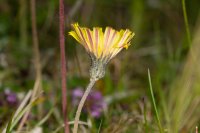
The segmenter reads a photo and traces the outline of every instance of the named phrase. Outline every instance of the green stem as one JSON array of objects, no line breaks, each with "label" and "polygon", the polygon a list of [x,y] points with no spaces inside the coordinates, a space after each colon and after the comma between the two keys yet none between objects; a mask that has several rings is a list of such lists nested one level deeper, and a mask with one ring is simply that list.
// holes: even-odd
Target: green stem
[{"label": "green stem", "polygon": [[91,79],[89,85],[87,87],[85,93],[84,91],[84,95],[83,95],[79,104],[78,107],[75,118],[74,126],[73,131],[73,133],[77,133],[78,131],[78,124],[81,112],[84,104],[90,92],[96,81],[96,80]]},{"label": "green stem", "polygon": [[185,0],[182,0],[182,6],[183,10],[184,20],[186,31],[187,37],[188,45],[191,46],[191,37],[189,27],[187,13],[185,4]]},{"label": "green stem", "polygon": [[150,88],[151,96],[154,108],[156,115],[157,120],[160,133],[163,133],[163,129],[161,125],[161,124],[158,113],[155,101],[152,87],[151,78],[149,68],[148,70],[148,77],[149,83],[150,87],[149,85]]}]

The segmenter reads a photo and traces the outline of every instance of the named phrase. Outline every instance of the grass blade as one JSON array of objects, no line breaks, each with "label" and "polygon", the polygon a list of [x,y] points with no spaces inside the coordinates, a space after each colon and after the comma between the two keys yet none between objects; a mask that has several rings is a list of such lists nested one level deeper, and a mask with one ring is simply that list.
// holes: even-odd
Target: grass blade
[{"label": "grass blade", "polygon": [[152,86],[150,72],[148,68],[148,74],[149,86],[151,94],[151,98],[152,98],[153,105],[156,115],[157,120],[160,133],[163,133],[163,131],[159,117],[156,105],[154,96]]},{"label": "grass blade", "polygon": [[11,127],[11,132],[13,129],[17,124],[26,112],[33,107],[33,106],[37,104],[36,102],[37,98],[35,99],[27,105],[18,113],[16,117],[13,121]]},{"label": "grass blade", "polygon": [[100,133],[102,125],[103,120],[101,118],[101,121],[98,129],[98,133]]},{"label": "grass blade", "polygon": [[10,119],[4,131],[6,131],[6,133],[10,133],[11,132],[13,127],[14,127],[14,126],[13,122],[14,124],[17,117],[20,113],[21,112],[22,112],[26,105],[31,95],[31,91],[29,91],[27,95],[26,95],[24,99],[21,103],[16,111]]},{"label": "grass blade", "polygon": [[39,127],[44,123],[46,122],[53,112],[54,110],[54,108],[52,108],[44,118],[40,121],[39,121],[35,127]]},{"label": "grass blade", "polygon": [[19,106],[16,111],[13,117],[14,120],[20,112],[21,112],[28,102],[32,94],[32,91],[29,91]]},{"label": "grass blade", "polygon": [[184,20],[186,30],[187,38],[187,39],[189,47],[191,46],[191,37],[189,27],[187,14],[185,2],[185,0],[182,0],[182,5]]}]

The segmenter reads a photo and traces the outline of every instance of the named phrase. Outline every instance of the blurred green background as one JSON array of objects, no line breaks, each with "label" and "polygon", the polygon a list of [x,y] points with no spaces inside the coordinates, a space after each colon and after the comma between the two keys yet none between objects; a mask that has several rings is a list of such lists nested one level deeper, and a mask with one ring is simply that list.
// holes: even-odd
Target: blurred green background
[{"label": "blurred green background", "polygon": [[[192,44],[187,38],[186,27],[184,21],[182,0],[65,0],[65,38],[67,62],[67,73],[68,117],[69,121],[73,121],[75,114],[76,108],[73,104],[73,97],[72,92],[77,88],[85,88],[89,81],[89,71],[90,61],[89,57],[82,46],[69,36],[68,33],[71,29],[70,24],[76,22],[83,26],[89,27],[98,26],[103,27],[110,26],[118,30],[128,28],[136,34],[131,43],[132,43],[128,50],[124,50],[108,64],[106,75],[102,80],[98,81],[93,89],[101,93],[106,104],[106,108],[98,118],[92,117],[87,111],[81,115],[81,120],[92,123],[92,126],[82,126],[80,132],[85,130],[87,132],[118,133],[159,132],[157,124],[156,117],[150,95],[147,69],[150,69],[154,93],[160,120],[164,131],[170,133],[186,133],[195,132],[195,127],[199,125],[200,119],[200,88],[199,71],[200,65],[198,61],[200,50],[199,32],[200,24],[199,18],[200,4],[200,0],[187,0],[185,1]],[[26,0],[1,0],[0,3],[0,127],[2,128],[10,118],[12,113],[16,110],[20,102],[29,90],[32,89],[35,81],[34,58],[32,41],[30,11],[30,2]],[[62,125],[60,66],[59,33],[59,16],[58,9],[59,3],[55,0],[36,0],[36,6],[37,24],[42,70],[42,86],[43,90],[42,99],[39,104],[42,104],[43,112],[38,112],[37,107],[34,107],[26,124],[26,130],[32,130],[35,125],[53,108],[53,112],[41,127],[45,133],[53,131]],[[12,94],[15,100],[10,102],[7,97]],[[194,47],[194,51],[190,50]]]}]

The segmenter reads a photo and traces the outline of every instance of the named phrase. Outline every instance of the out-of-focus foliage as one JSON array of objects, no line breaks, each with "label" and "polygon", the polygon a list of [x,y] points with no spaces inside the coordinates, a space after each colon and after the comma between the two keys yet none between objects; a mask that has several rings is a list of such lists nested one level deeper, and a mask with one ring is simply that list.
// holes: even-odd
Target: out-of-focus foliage
[{"label": "out-of-focus foliage", "polygon": [[[94,88],[103,95],[108,106],[100,117],[95,118],[86,111],[82,113],[81,120],[86,121],[89,126],[82,126],[80,130],[89,130],[92,132],[119,133],[146,132],[158,132],[155,113],[153,111],[148,85],[147,69],[149,68],[151,72],[152,82],[156,102],[160,119],[164,129],[173,132],[190,132],[194,131],[200,120],[197,115],[200,110],[197,106],[199,103],[199,93],[200,91],[198,77],[199,69],[192,73],[190,69],[198,69],[190,66],[199,66],[198,60],[191,61],[189,55],[190,48],[197,44],[193,43],[189,46],[186,35],[186,30],[184,22],[181,0],[65,0],[66,51],[67,57],[68,113],[69,121],[73,121],[76,109],[72,102],[72,91],[78,87],[84,87],[88,84],[90,59],[81,45],[76,44],[74,40],[67,35],[70,28],[70,24],[74,22],[78,22],[82,25],[88,27],[99,26],[103,27],[110,26],[116,29],[128,28],[135,32],[135,37],[130,48],[125,52],[120,53],[108,66],[105,78],[99,81]],[[9,119],[26,93],[32,88],[35,81],[35,73],[33,61],[33,51],[31,31],[30,4],[28,0],[1,0],[0,3],[0,127],[3,127]],[[43,112],[39,112],[35,106],[28,119],[26,127],[27,130],[32,130],[41,119],[39,116],[45,117],[53,107],[53,112],[42,126],[44,132],[54,131],[62,125],[61,97],[60,78],[60,57],[58,33],[59,26],[58,13],[58,1],[54,0],[36,0],[37,25],[39,40],[39,45],[41,57],[42,71],[43,94],[40,102],[43,107]],[[191,38],[198,40],[197,33],[194,31],[200,27],[199,19],[200,5],[200,0],[185,0]],[[8,91],[17,97],[16,103],[10,105],[6,91]],[[200,51],[196,51],[190,56],[198,57]],[[188,82],[193,85],[188,86],[182,82]],[[183,121],[186,116],[187,121]],[[199,49],[196,45],[194,48]],[[196,99],[190,98],[195,96]],[[183,96],[180,92],[184,92]]]}]

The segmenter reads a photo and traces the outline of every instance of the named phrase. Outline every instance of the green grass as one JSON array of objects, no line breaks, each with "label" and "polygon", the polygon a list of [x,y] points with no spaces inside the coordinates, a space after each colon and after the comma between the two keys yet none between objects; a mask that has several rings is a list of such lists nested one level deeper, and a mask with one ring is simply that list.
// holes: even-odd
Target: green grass
[{"label": "green grass", "polygon": [[164,132],[162,127],[158,112],[156,105],[156,104],[153,91],[151,80],[151,77],[149,69],[148,68],[148,73],[149,87],[150,91],[153,104],[154,109],[156,116],[157,121],[160,133],[163,133]]},{"label": "green grass", "polygon": [[185,2],[185,0],[182,0],[182,5],[184,20],[185,26],[187,37],[187,39],[189,47],[191,46],[191,36],[189,27],[187,14]]}]

